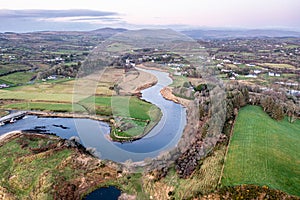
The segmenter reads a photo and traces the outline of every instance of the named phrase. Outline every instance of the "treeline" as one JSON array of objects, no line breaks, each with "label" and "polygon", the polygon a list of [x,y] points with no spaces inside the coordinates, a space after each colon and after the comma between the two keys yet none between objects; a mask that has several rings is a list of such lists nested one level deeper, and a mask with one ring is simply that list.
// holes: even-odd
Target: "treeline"
[{"label": "treeline", "polygon": [[79,69],[81,66],[81,62],[77,62],[79,63],[68,65],[63,64],[59,65],[56,65],[47,70],[40,72],[37,75],[37,79],[44,79],[50,76],[55,75],[67,77],[72,77],[72,78],[76,77],[79,71]]},{"label": "treeline", "polygon": [[270,89],[265,91],[261,91],[256,88],[254,88],[248,87],[249,91],[251,91],[250,94],[250,99],[249,103],[253,105],[257,105],[261,106],[266,113],[271,117],[276,120],[282,120],[287,115],[289,122],[293,123],[300,114],[300,109],[298,105],[297,107],[297,99],[293,96],[288,95],[283,91],[279,89]]}]

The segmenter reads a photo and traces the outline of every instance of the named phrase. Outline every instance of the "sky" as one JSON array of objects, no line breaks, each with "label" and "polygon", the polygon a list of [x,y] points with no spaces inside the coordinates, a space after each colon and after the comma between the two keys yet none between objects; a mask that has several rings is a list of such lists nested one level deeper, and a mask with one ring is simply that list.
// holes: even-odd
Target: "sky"
[{"label": "sky", "polygon": [[131,29],[146,28],[163,28],[186,29],[209,27],[232,28],[276,28],[294,30],[300,31],[300,0],[0,0],[0,32],[12,31],[19,32],[24,32],[40,30],[91,30],[106,27],[118,27]]}]

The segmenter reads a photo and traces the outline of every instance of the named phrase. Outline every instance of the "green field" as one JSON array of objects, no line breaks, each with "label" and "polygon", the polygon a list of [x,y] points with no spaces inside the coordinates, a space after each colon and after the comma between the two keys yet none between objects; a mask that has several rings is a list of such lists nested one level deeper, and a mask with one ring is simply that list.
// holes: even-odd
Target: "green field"
[{"label": "green field", "polygon": [[30,69],[30,67],[25,65],[17,64],[0,64],[0,74],[2,74],[17,70],[25,70]]},{"label": "green field", "polygon": [[97,96],[95,97],[90,97],[80,102],[83,106],[89,110],[95,108],[95,112],[100,115],[112,115],[116,123],[115,129],[113,129],[116,135],[124,137],[130,137],[140,135],[148,131],[159,121],[161,116],[161,112],[159,108],[147,102],[141,100],[136,97],[132,96]]},{"label": "green field", "polygon": [[5,109],[9,108],[8,109],[27,110],[35,110],[46,111],[65,112],[74,112],[72,111],[81,112],[86,112],[86,111],[81,105],[75,104],[72,105],[71,103],[67,104],[68,103],[52,103],[30,102],[26,103],[17,103],[9,104],[2,107]]},{"label": "green field", "polygon": [[4,82],[9,82],[15,84],[23,84],[29,82],[36,73],[32,72],[18,72],[4,76],[0,77],[0,80]]},{"label": "green field", "polygon": [[264,67],[268,67],[274,69],[295,69],[295,66],[289,64],[285,64],[269,63],[260,63],[259,65]]},{"label": "green field", "polygon": [[247,184],[266,185],[271,188],[281,190],[290,194],[300,196],[300,121],[298,120],[292,124],[285,119],[279,122],[272,119],[259,107],[255,106],[246,106],[241,109],[237,118],[226,161],[222,181],[222,185],[228,186],[233,185]]}]

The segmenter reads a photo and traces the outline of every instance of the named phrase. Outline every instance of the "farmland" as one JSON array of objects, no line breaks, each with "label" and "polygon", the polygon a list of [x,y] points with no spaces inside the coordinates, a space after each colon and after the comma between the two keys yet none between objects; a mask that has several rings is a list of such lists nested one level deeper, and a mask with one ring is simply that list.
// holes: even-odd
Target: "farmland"
[{"label": "farmland", "polygon": [[86,112],[86,111],[81,105],[77,104],[57,103],[51,103],[33,102],[29,102],[25,103],[17,103],[9,104],[2,107],[6,109],[26,110],[35,110],[46,111],[65,112],[73,112],[74,110],[77,112]]},{"label": "farmland", "polygon": [[245,184],[266,185],[271,188],[278,189],[293,195],[300,195],[299,190],[300,192],[300,159],[300,149],[299,145],[300,139],[300,121],[298,120],[291,124],[285,119],[279,122],[272,119],[259,107],[253,106],[246,106],[240,110],[234,129],[233,138],[232,136],[225,165],[224,174],[222,181],[222,185],[238,185]]}]

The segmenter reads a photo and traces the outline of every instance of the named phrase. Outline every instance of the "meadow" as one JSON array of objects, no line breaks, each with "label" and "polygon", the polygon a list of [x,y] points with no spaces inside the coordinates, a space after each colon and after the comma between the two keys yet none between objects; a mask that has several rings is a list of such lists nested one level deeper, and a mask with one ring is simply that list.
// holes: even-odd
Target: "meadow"
[{"label": "meadow", "polygon": [[159,108],[147,102],[141,100],[135,96],[98,96],[94,97],[90,97],[80,102],[87,110],[91,110],[95,109],[95,112],[100,115],[104,114],[113,116],[115,121],[115,129],[113,129],[114,133],[119,136],[131,138],[129,137],[140,135],[148,131],[159,121],[161,116],[161,112]]},{"label": "meadow", "polygon": [[300,121],[298,120],[293,123],[289,123],[286,118],[281,121],[276,121],[270,118],[267,114],[263,112],[262,108],[255,106],[246,106],[241,109],[239,113],[236,121],[227,156],[225,163],[224,172],[221,185],[226,186],[246,184],[264,185],[271,188],[281,190],[289,194],[300,196],[300,145]]},{"label": "meadow", "polygon": [[269,63],[260,63],[259,65],[264,67],[268,67],[272,69],[295,69],[295,66],[289,64],[285,64]]},{"label": "meadow", "polygon": [[0,82],[14,84],[21,84],[29,82],[35,75],[35,73],[33,72],[17,72],[15,73],[0,77]]},{"label": "meadow", "polygon": [[82,106],[78,104],[64,103],[56,103],[32,102],[23,102],[21,103],[14,103],[3,106],[4,109],[8,109],[25,110],[34,110],[45,111],[64,112],[71,112],[75,111],[81,113],[86,112],[86,111]]}]

